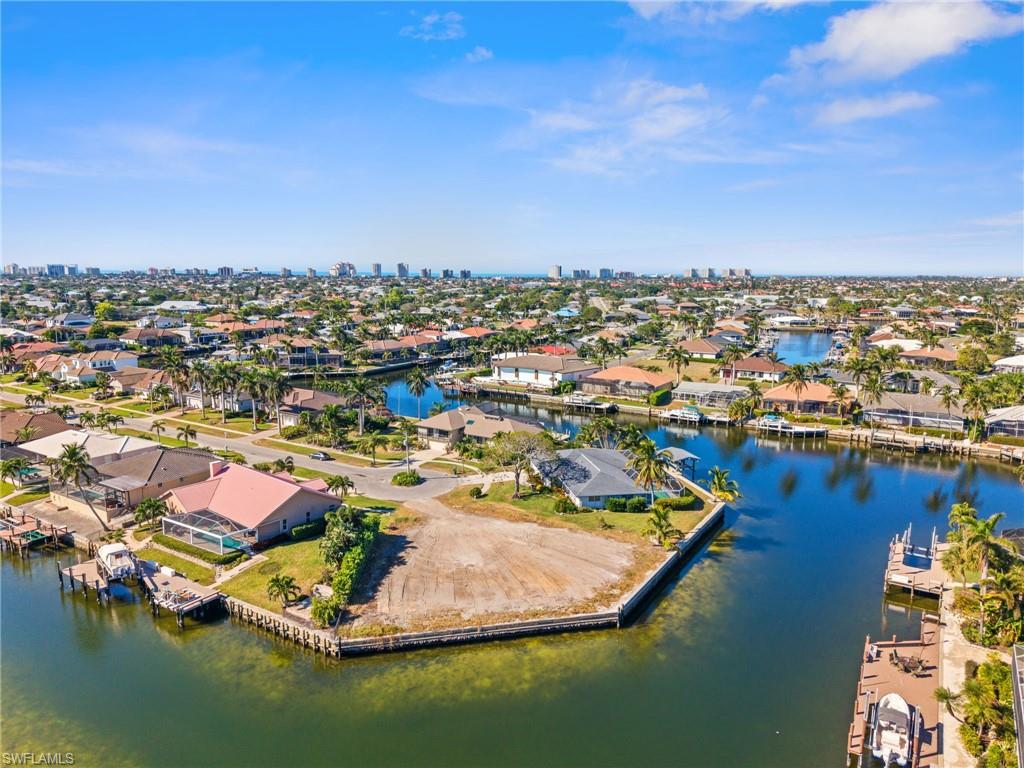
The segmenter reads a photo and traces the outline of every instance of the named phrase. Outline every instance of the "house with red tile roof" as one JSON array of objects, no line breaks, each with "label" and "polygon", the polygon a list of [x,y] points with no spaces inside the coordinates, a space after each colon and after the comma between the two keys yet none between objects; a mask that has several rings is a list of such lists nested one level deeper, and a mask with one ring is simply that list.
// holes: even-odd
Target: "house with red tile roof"
[{"label": "house with red tile roof", "polygon": [[732,384],[731,380],[734,373],[736,379],[752,379],[758,381],[766,381],[778,383],[789,366],[781,362],[775,362],[763,357],[752,356],[738,361],[732,365],[723,365],[720,373],[721,381]]},{"label": "house with red tile roof", "polygon": [[611,367],[587,376],[580,380],[581,390],[585,393],[641,399],[645,400],[653,393],[670,390],[673,384],[672,376],[662,373],[657,373],[632,366],[625,365]]},{"label": "house with red tile roof", "polygon": [[[840,407],[839,402],[828,385],[818,382],[810,382],[803,388],[799,390],[791,384],[785,384],[774,387],[763,393],[763,402],[766,408],[772,408],[783,411],[805,413],[838,414]],[[852,400],[852,395],[846,395],[847,404]]]}]

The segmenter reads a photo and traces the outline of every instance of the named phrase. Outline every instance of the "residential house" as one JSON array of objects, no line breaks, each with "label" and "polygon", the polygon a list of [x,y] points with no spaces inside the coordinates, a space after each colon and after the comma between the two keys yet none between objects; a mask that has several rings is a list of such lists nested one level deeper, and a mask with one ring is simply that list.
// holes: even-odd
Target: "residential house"
[{"label": "residential house", "polygon": [[615,366],[590,374],[581,379],[580,384],[581,390],[585,393],[646,400],[656,393],[668,391],[674,383],[671,375],[653,372],[632,366]]},{"label": "residential house", "polygon": [[750,394],[748,387],[726,384],[682,381],[673,390],[673,399],[703,406],[726,409],[732,402],[743,398]]},{"label": "residential house", "polygon": [[98,478],[95,484],[96,489],[104,494],[104,508],[110,518],[134,508],[145,498],[157,498],[171,489],[200,482],[209,477],[210,463],[218,458],[214,455],[198,449],[156,447],[152,450],[138,451],[97,467]]},{"label": "residential house", "polygon": [[[772,388],[763,393],[763,402],[766,408],[773,408],[781,411],[829,415],[838,415],[841,405],[827,385],[819,382],[810,382],[801,390],[796,389],[793,384],[782,384]],[[852,395],[847,394],[845,406],[852,399]]]},{"label": "residential house", "polygon": [[500,433],[522,432],[532,434],[543,432],[543,428],[539,423],[505,415],[500,409],[492,405],[465,405],[441,413],[416,423],[418,435],[433,448],[449,450],[462,440],[467,439],[480,443],[490,440]]},{"label": "residential house", "polygon": [[575,382],[588,375],[600,371],[600,366],[577,357],[553,355],[527,354],[494,359],[492,363],[492,378],[501,383],[511,384],[550,389],[565,381]]},{"label": "residential house", "polygon": [[944,370],[956,368],[957,354],[954,350],[938,346],[937,347],[906,350],[899,353],[901,359],[917,365],[926,366]]},{"label": "residential house", "polygon": [[1019,438],[1024,438],[1024,404],[992,409],[986,417],[985,422],[988,435],[1004,435]]},{"label": "residential house", "polygon": [[46,328],[62,328],[80,331],[86,330],[95,323],[95,318],[74,312],[68,312],[55,315],[46,320]]},{"label": "residential house", "polygon": [[150,348],[168,345],[173,346],[179,346],[184,344],[184,337],[170,329],[153,327],[138,327],[127,330],[119,336],[120,340],[144,347]]},{"label": "residential house", "polygon": [[170,511],[162,520],[163,532],[192,544],[216,551],[265,544],[288,533],[294,526],[322,519],[327,512],[339,508],[339,499],[326,491],[326,484],[322,478],[311,480],[297,480],[285,473],[272,474],[224,461],[212,461],[209,465],[209,476],[206,480],[170,490],[161,497]]},{"label": "residential house", "polygon": [[962,431],[965,425],[964,412],[959,405],[955,404],[947,411],[939,398],[932,395],[892,392],[883,392],[878,402],[863,403],[861,415],[863,421],[905,427],[915,427],[957,431]]},{"label": "residential house", "polygon": [[72,429],[61,416],[53,412],[35,412],[23,410],[5,411],[0,419],[0,445],[13,445],[23,441],[18,440],[18,433],[25,429],[33,430],[31,440],[39,439]]},{"label": "residential house", "polygon": [[753,356],[738,361],[732,365],[722,365],[720,372],[722,382],[730,382],[734,374],[736,379],[752,379],[757,381],[779,383],[789,366],[781,362],[774,362],[764,357]]},{"label": "residential house", "polygon": [[161,369],[153,369],[134,366],[128,366],[111,374],[111,391],[116,395],[131,395],[140,394],[149,397],[153,388],[162,384],[173,388],[173,384],[170,374]]},{"label": "residential house", "polygon": [[701,338],[681,341],[678,346],[687,353],[692,358],[696,360],[709,361],[720,359],[723,351],[727,344],[707,338]]},{"label": "residential house", "polygon": [[1017,355],[1015,356],[1005,357],[995,361],[993,364],[994,371],[998,373],[1024,373],[1024,355]]},{"label": "residential house", "polygon": [[[649,491],[637,483],[635,472],[628,467],[628,454],[619,450],[600,448],[573,448],[556,451],[556,457],[550,460],[532,462],[532,467],[546,484],[562,489],[578,508],[603,509],[610,498],[649,497]],[[667,488],[672,492],[680,486],[673,478]]]},{"label": "residential house", "polygon": [[281,422],[283,426],[295,426],[299,424],[302,414],[307,413],[318,416],[326,406],[331,405],[342,407],[348,407],[348,398],[329,392],[300,388],[294,388],[284,396],[281,402]]}]

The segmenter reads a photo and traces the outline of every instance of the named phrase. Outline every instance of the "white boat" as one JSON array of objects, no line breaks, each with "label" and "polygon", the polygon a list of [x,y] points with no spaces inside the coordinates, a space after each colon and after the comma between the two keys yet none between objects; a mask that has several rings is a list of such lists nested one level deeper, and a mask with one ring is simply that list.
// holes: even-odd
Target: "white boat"
[{"label": "white boat", "polygon": [[912,741],[913,720],[910,707],[902,697],[895,693],[889,693],[882,697],[875,708],[874,723],[870,746],[872,755],[883,760],[885,765],[889,766],[894,762],[900,766],[906,766],[910,761]]},{"label": "white boat", "polygon": [[126,578],[132,575],[135,569],[135,562],[131,552],[125,544],[113,543],[99,547],[97,551],[97,561],[109,580],[118,580]]}]

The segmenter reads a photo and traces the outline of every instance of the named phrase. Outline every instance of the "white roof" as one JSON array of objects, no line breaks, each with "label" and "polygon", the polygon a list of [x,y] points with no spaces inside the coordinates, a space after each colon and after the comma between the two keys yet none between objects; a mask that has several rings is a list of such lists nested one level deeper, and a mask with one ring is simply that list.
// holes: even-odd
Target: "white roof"
[{"label": "white roof", "polygon": [[51,458],[56,458],[61,454],[65,445],[73,444],[83,446],[92,459],[113,454],[118,454],[153,447],[153,442],[135,437],[115,435],[87,430],[69,430],[24,443],[20,447],[25,450]]},{"label": "white roof", "polygon": [[994,366],[1000,366],[1013,367],[1024,366],[1024,355],[1018,355],[1004,358],[995,361]]},{"label": "white roof", "polygon": [[893,338],[869,343],[871,346],[880,347],[895,347],[899,348],[903,351],[914,351],[922,348],[923,344],[918,341],[910,339]]}]

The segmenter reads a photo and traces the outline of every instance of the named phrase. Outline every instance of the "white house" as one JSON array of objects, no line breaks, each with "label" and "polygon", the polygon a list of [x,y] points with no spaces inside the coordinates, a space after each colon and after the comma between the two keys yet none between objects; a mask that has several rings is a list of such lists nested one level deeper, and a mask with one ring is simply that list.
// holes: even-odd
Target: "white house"
[{"label": "white house", "polygon": [[600,366],[577,357],[533,354],[492,360],[493,371],[492,376],[498,382],[536,387],[551,388],[565,381],[575,381],[600,370]]},{"label": "white house", "polygon": [[994,370],[999,373],[1024,373],[1024,355],[1015,355],[1017,356],[1006,357],[995,361],[993,365]]}]

